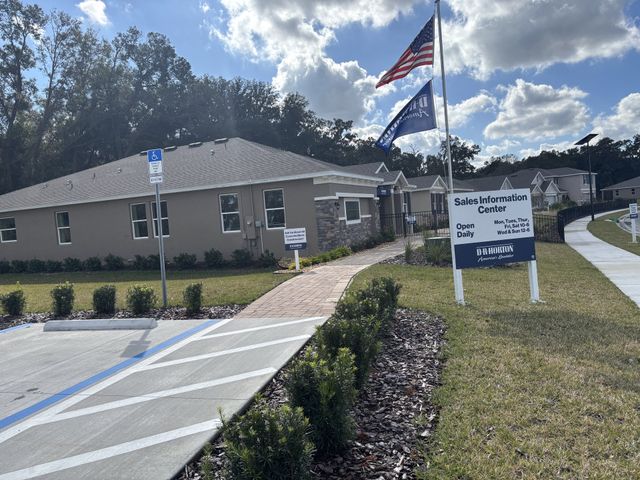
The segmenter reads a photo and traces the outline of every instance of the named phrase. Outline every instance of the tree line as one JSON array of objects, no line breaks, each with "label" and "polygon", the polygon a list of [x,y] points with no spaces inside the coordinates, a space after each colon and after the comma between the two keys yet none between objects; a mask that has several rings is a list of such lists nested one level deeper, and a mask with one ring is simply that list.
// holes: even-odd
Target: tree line
[{"label": "tree line", "polygon": [[[283,96],[269,83],[239,78],[227,79],[207,75],[195,76],[187,59],[178,55],[167,37],[158,33],[143,34],[134,27],[116,35],[111,41],[100,38],[96,31],[84,28],[79,20],[57,10],[46,13],[36,4],[28,4],[18,0],[2,0],[0,6],[0,194],[121,158],[146,149],[235,136],[342,165],[384,161],[391,170],[402,169],[407,177],[429,174],[444,174],[444,148],[436,155],[424,156],[417,152],[405,152],[394,146],[389,156],[374,146],[374,138],[359,138],[353,131],[353,121],[319,118],[309,107],[308,101],[301,94],[291,93]],[[481,148],[452,137],[455,176],[462,178],[512,168],[557,160],[567,163],[575,161],[562,153],[552,152],[543,157],[513,164],[503,158],[494,159],[476,172],[472,164]],[[627,158],[635,152],[635,168],[640,140],[636,137],[632,142],[611,142],[602,148],[603,166],[609,161],[608,155]],[[609,177],[616,178],[631,168],[612,167]]]}]

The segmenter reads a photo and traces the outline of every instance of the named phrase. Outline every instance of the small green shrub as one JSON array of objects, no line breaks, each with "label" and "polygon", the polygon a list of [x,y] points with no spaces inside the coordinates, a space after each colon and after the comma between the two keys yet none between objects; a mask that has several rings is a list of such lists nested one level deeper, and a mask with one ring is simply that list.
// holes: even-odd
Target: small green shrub
[{"label": "small green shrub", "polygon": [[412,242],[410,238],[409,238],[405,241],[404,250],[404,257],[405,263],[410,264],[413,257],[414,249]]},{"label": "small green shrub", "polygon": [[137,254],[134,257],[133,261],[131,263],[131,267],[136,270],[148,270],[149,268],[149,263],[147,257]]},{"label": "small green shrub", "polygon": [[450,239],[446,238],[431,238],[425,241],[424,255],[427,262],[438,266],[450,265],[452,261],[451,252]]},{"label": "small green shrub", "polygon": [[104,259],[105,267],[106,269],[111,271],[122,270],[125,266],[125,262],[123,258],[112,254],[108,254]]},{"label": "small green shrub", "polygon": [[19,284],[17,284],[16,289],[5,294],[0,297],[0,302],[4,311],[7,315],[16,316],[23,315],[26,304],[26,300],[23,292]]},{"label": "small green shrub", "polygon": [[74,272],[81,271],[82,269],[82,262],[78,258],[70,257],[66,257],[63,261],[63,270],[66,272]]},{"label": "small green shrub", "polygon": [[98,271],[102,270],[102,263],[99,257],[88,257],[83,263],[84,270],[91,271]]},{"label": "small green shrub", "polygon": [[185,289],[183,293],[183,298],[186,309],[187,315],[190,315],[201,312],[200,311],[202,303],[202,291],[203,287],[202,283],[193,283],[188,285]]},{"label": "small green shrub", "polygon": [[391,229],[386,229],[381,232],[381,237],[384,243],[385,242],[391,242],[395,241],[396,237],[394,231]]},{"label": "small green shrub", "polygon": [[75,297],[73,284],[66,282],[65,283],[56,285],[51,291],[51,296],[53,301],[52,305],[54,316],[66,316],[70,314],[73,308]]},{"label": "small green shrub", "polygon": [[354,355],[347,349],[343,348],[337,352],[337,356],[331,360],[320,358],[317,353],[307,350],[306,355],[292,365],[285,380],[285,386],[292,406],[302,408],[312,427],[313,440],[320,455],[325,455],[342,451],[353,437],[354,431],[354,422],[350,415],[350,411],[357,393],[354,385],[355,377]]},{"label": "small green shrub", "polygon": [[10,262],[5,260],[0,260],[0,274],[4,274],[9,273],[12,271]]},{"label": "small green shrub", "polygon": [[223,432],[229,466],[228,477],[233,480],[310,480],[310,468],[314,450],[313,444],[309,439],[309,422],[305,417],[301,408],[292,408],[286,405],[273,409],[260,402],[230,425],[225,423]]},{"label": "small green shrub", "polygon": [[93,293],[93,308],[96,313],[101,314],[114,314],[116,309],[116,289],[115,285],[105,285],[95,289]]},{"label": "small green shrub", "polygon": [[252,265],[253,261],[252,256],[250,251],[246,249],[237,249],[232,252],[232,260],[235,267],[241,268],[248,267]]},{"label": "small green shrub", "polygon": [[28,268],[28,263],[27,261],[19,260],[13,260],[11,263],[11,269],[12,273],[23,273],[27,272]]},{"label": "small green shrub", "polygon": [[148,313],[155,305],[157,301],[157,298],[153,288],[143,285],[134,285],[128,289],[126,297],[126,302],[129,310],[135,315],[140,315]]},{"label": "small green shrub", "polygon": [[260,256],[257,261],[257,265],[262,268],[270,268],[274,267],[278,265],[278,261],[273,253],[269,250],[265,250]]},{"label": "small green shrub", "polygon": [[181,253],[173,258],[175,266],[180,270],[195,269],[197,262],[197,258],[195,254]]},{"label": "small green shrub", "polygon": [[371,363],[379,351],[380,343],[377,338],[381,327],[381,321],[374,317],[362,317],[347,319],[340,318],[334,315],[317,331],[318,350],[323,358],[337,358],[341,348],[347,348],[355,355],[356,377],[356,385],[358,389],[363,385],[367,377]]},{"label": "small green shrub", "polygon": [[47,261],[46,262],[46,272],[50,273],[54,273],[63,271],[63,263],[60,261],[53,260],[49,260]]},{"label": "small green shrub", "polygon": [[204,253],[204,257],[205,265],[209,268],[219,268],[224,267],[225,263],[222,253],[216,249],[212,248]]},{"label": "small green shrub", "polygon": [[[366,287],[356,292],[355,297],[357,302],[361,307],[360,316],[374,315],[381,320],[382,325],[385,329],[395,316],[401,285],[393,279],[389,277],[373,278]],[[371,314],[371,308],[377,304],[377,312]],[[342,317],[345,318],[354,318],[352,317]]]},{"label": "small green shrub", "polygon": [[27,272],[30,273],[41,273],[46,271],[46,262],[42,260],[36,259],[32,259],[28,261]]},{"label": "small green shrub", "polygon": [[151,270],[160,270],[160,255],[156,254],[151,254],[147,256],[147,268]]}]

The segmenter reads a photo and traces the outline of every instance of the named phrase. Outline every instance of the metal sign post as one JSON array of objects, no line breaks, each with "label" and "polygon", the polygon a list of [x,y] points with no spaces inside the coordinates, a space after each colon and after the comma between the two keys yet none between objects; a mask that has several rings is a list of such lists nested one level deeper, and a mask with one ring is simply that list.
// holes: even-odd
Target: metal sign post
[{"label": "metal sign post", "polygon": [[156,221],[159,245],[160,268],[161,274],[163,307],[167,308],[167,298],[166,275],[164,247],[162,220],[162,212],[159,185],[163,182],[162,167],[162,149],[147,150],[147,157],[149,164],[149,177],[150,183],[155,185]]},{"label": "metal sign post", "polygon": [[299,254],[299,250],[307,248],[306,228],[294,228],[284,229],[284,236],[285,250],[289,251],[294,250],[294,255],[296,271],[300,271]]},{"label": "metal sign post", "polygon": [[631,225],[632,241],[633,243],[637,243],[636,230],[636,226],[638,215],[638,205],[637,203],[636,203],[629,204],[630,217],[631,221]]}]

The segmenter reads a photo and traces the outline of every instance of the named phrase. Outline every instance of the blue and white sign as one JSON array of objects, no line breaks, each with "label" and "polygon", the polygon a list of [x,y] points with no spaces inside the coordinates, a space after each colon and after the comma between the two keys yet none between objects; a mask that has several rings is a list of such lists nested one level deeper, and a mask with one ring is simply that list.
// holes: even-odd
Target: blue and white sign
[{"label": "blue and white sign", "polygon": [[290,251],[294,251],[301,250],[307,248],[306,228],[292,228],[284,229],[284,238],[285,250]]},{"label": "blue and white sign", "polygon": [[383,186],[378,186],[377,189],[377,196],[380,197],[386,197],[391,195],[391,187]]},{"label": "blue and white sign", "polygon": [[[147,150],[147,156],[149,167],[149,175],[152,177],[156,177],[161,176],[162,172],[162,149]],[[157,181],[151,183],[162,183]]]},{"label": "blue and white sign", "polygon": [[455,250],[457,269],[484,267],[519,262],[530,262],[536,259],[531,195],[529,189],[516,189],[482,192],[460,193],[449,196],[452,233],[451,237]]},{"label": "blue and white sign", "polygon": [[636,203],[631,203],[630,205],[629,203],[630,219],[637,219],[638,217],[638,204]]}]

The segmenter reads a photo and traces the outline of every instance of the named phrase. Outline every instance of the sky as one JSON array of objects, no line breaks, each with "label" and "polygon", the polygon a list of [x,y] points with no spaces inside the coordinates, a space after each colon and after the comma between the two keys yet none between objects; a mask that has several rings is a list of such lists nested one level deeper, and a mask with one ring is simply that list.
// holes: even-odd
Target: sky
[{"label": "sky", "polygon": [[[640,0],[442,0],[442,13],[445,65],[451,134],[481,146],[478,165],[495,155],[513,154],[520,158],[536,154],[542,149],[565,149],[591,131],[619,140],[640,133]],[[60,9],[78,18],[108,39],[134,25],[143,32],[165,33],[181,56],[189,61],[195,73],[230,78],[238,76],[272,83],[281,93],[299,92],[309,99],[311,109],[323,118],[353,120],[356,134],[377,137],[396,114],[427,81],[433,77],[440,129],[403,137],[394,143],[402,148],[427,154],[436,152],[444,135],[440,63],[414,70],[406,78],[377,89],[375,85],[380,76],[393,65],[434,12],[434,1],[412,0],[38,0],[45,11]]]}]

